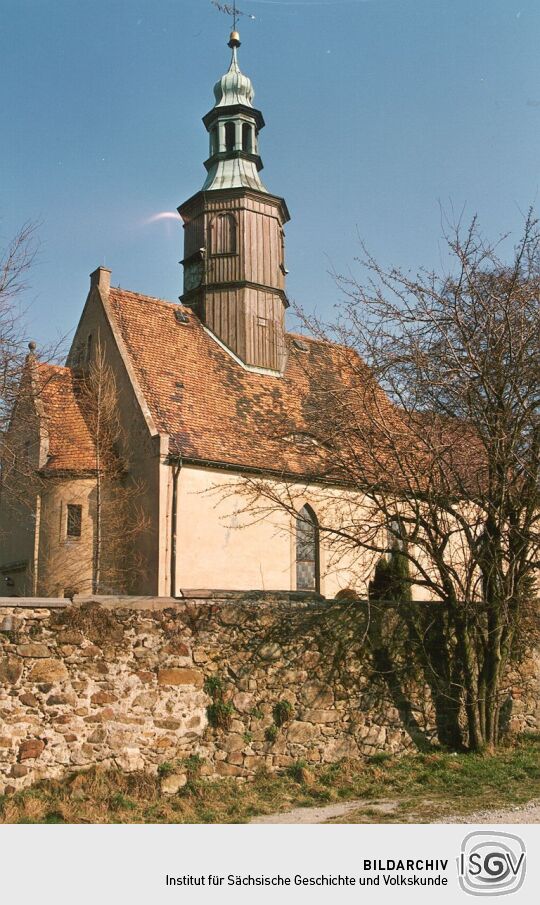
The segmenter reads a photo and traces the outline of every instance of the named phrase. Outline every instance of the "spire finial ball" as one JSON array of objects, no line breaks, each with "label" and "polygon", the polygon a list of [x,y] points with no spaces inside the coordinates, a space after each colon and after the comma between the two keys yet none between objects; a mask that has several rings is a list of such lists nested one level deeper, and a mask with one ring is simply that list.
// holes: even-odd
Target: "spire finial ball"
[{"label": "spire finial ball", "polygon": [[230,35],[230,39],[227,45],[231,48],[236,48],[241,46],[240,36],[237,30],[233,30]]},{"label": "spire finial ball", "polygon": [[30,341],[28,344],[28,348],[32,354],[36,349],[36,342],[34,341]]}]

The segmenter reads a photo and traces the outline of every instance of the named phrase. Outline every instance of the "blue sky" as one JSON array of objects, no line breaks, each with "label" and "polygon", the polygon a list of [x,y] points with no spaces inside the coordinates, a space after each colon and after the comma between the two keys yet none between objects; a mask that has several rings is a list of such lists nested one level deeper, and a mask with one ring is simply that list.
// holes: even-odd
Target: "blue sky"
[{"label": "blue sky", "polygon": [[[239,5],[257,18],[240,20],[242,70],[251,77],[267,124],[261,136],[264,182],[273,193],[285,196],[293,219],[287,228],[288,296],[308,309],[329,314],[339,295],[328,271],[353,269],[360,236],[380,261],[413,268],[445,266],[440,210],[477,214],[488,237],[519,229],[524,210],[539,203],[540,71],[540,4],[533,0],[248,0]],[[101,263],[111,267],[113,284],[175,301],[181,289],[182,229],[174,220],[151,218],[171,210],[202,187],[208,139],[201,118],[213,104],[212,85],[227,68],[229,22],[205,0],[3,0],[0,37],[2,133],[0,141],[0,234],[5,241],[26,219],[39,219],[40,253],[32,274],[30,332],[39,343],[50,342],[74,329],[89,287],[88,273]]]}]

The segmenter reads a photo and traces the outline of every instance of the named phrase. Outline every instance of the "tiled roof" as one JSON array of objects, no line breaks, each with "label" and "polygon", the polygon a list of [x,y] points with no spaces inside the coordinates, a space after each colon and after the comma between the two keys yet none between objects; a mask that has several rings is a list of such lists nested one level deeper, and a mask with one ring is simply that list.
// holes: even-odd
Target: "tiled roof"
[{"label": "tiled roof", "polygon": [[[273,472],[303,475],[331,474],[333,457],[329,447],[328,426],[320,416],[328,407],[328,399],[322,399],[320,394],[341,393],[353,381],[370,380],[370,372],[355,354],[336,344],[301,337],[307,352],[297,348],[292,335],[288,336],[289,356],[282,378],[246,371],[207,332],[194,314],[181,306],[120,289],[110,289],[109,301],[116,325],[124,340],[143,393],[159,430],[171,436],[171,451],[177,450],[184,457]],[[382,391],[377,391],[381,407],[393,411]],[[187,314],[187,324],[180,324],[174,314],[180,309]]]},{"label": "tiled roof", "polygon": [[45,425],[49,438],[49,457],[43,469],[47,473],[53,473],[69,471],[84,472],[95,470],[95,449],[89,429],[82,413],[76,390],[76,380],[70,368],[42,363],[37,363],[37,372],[38,391],[45,419]]},{"label": "tiled roof", "polygon": [[[111,288],[108,301],[115,327],[121,335],[142,392],[158,430],[170,436],[170,451],[187,459],[278,474],[351,483],[359,481],[422,487],[422,474],[434,476],[440,488],[449,482],[462,490],[467,484],[471,490],[484,480],[481,455],[470,456],[473,447],[478,453],[478,441],[462,426],[426,415],[407,421],[374,380],[369,369],[355,352],[335,343],[287,334],[288,358],[283,376],[272,376],[245,370],[206,330],[198,318],[185,307],[125,290]],[[36,371],[49,435],[49,459],[44,469],[48,473],[71,471],[87,472],[95,469],[94,443],[81,406],[76,379],[70,368],[38,363]],[[176,315],[179,310],[184,315],[180,322]]]}]

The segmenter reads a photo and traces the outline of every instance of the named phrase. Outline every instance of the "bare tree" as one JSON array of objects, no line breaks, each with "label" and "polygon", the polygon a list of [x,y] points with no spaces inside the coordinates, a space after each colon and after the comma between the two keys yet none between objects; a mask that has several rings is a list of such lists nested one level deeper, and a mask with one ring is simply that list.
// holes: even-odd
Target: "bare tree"
[{"label": "bare tree", "polygon": [[[6,527],[12,519],[27,519],[35,498],[30,489],[36,481],[34,462],[38,454],[37,445],[30,440],[35,419],[35,409],[32,398],[34,391],[31,375],[25,367],[28,349],[24,341],[25,327],[22,303],[24,294],[28,287],[28,276],[37,252],[37,226],[33,223],[25,223],[0,252],[0,500],[4,513],[0,526],[1,539],[4,544]],[[11,429],[14,410],[17,409],[17,424]]]},{"label": "bare tree", "polygon": [[36,225],[32,223],[25,223],[0,254],[0,417],[5,418],[6,411],[9,415],[9,404],[13,397],[13,388],[18,383],[22,361],[23,349],[21,315],[19,300],[23,293],[28,288],[27,278],[36,254]]},{"label": "bare tree", "polygon": [[24,346],[24,328],[20,303],[24,291],[28,288],[27,281],[28,275],[36,254],[36,225],[32,223],[25,223],[0,254],[0,435],[5,434],[19,389],[22,371],[27,350]]},{"label": "bare tree", "polygon": [[[445,235],[452,260],[449,273],[421,272],[415,276],[395,268],[387,269],[366,253],[362,263],[368,278],[362,283],[351,277],[336,277],[344,298],[334,325],[303,315],[304,324],[313,335],[340,343],[341,381],[320,370],[312,375],[312,423],[316,425],[322,454],[313,466],[314,479],[342,484],[341,506],[326,504],[322,489],[317,510],[322,538],[341,555],[356,550],[370,566],[396,544],[409,564],[411,582],[431,604],[416,607],[405,602],[401,609],[406,635],[430,685],[437,708],[447,711],[438,721],[442,744],[475,750],[490,749],[498,744],[502,705],[509,694],[505,678],[512,659],[539,627],[533,587],[539,564],[540,474],[540,236],[536,220],[530,214],[510,262],[501,259],[499,248],[482,240],[475,219],[466,231],[458,226]],[[284,507],[294,514],[300,487],[292,483],[245,479],[246,509]]]}]

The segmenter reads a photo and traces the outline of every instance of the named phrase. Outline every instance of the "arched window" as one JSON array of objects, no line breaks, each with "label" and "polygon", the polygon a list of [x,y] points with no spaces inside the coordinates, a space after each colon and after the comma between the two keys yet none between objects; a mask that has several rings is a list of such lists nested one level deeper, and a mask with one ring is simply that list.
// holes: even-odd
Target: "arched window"
[{"label": "arched window", "polygon": [[244,123],[242,127],[242,145],[243,151],[248,152],[252,152],[252,127],[248,123]]},{"label": "arched window", "polygon": [[211,157],[218,152],[219,146],[218,131],[218,127],[214,126],[211,131],[210,136],[210,151]]},{"label": "arched window", "polygon": [[296,516],[296,584],[297,590],[306,590],[319,591],[320,585],[319,550],[319,529],[317,519],[311,507],[305,505]]},{"label": "arched window", "polygon": [[221,214],[216,217],[212,223],[211,236],[211,254],[236,254],[236,220],[233,214]]},{"label": "arched window", "polygon": [[390,522],[387,528],[388,544],[388,552],[387,556],[391,557],[393,553],[405,551],[407,546],[407,539],[405,527],[402,520],[397,516],[390,520]]},{"label": "arched window", "polygon": [[227,121],[225,125],[225,141],[226,151],[229,152],[233,151],[235,146],[235,132],[236,130],[235,123],[231,121]]}]

